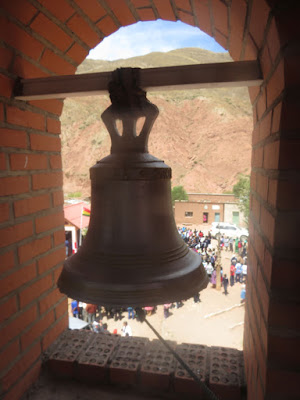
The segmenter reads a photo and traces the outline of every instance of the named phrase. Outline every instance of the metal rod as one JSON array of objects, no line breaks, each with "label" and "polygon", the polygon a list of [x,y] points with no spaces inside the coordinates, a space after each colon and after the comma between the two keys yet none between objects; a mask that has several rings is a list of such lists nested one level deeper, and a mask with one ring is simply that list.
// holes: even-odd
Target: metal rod
[{"label": "metal rod", "polygon": [[201,388],[204,392],[205,393],[205,397],[210,400],[219,400],[219,398],[208,388],[206,384],[199,379],[199,378],[193,371],[172,348],[148,321],[143,310],[137,307],[136,312],[141,322],[145,322],[158,338],[164,345],[172,354],[181,365],[190,375],[194,380]]}]

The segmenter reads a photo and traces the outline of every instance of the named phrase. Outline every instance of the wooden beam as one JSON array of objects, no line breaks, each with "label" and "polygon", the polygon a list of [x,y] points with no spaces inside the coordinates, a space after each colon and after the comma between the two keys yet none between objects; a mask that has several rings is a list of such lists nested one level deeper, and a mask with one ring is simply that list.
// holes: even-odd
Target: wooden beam
[{"label": "wooden beam", "polygon": [[[232,62],[208,64],[203,64],[156,68],[140,69],[139,74],[139,79],[140,87],[149,92],[155,91],[178,90],[223,87],[252,86],[258,86],[263,82],[260,66],[258,61],[241,61],[237,62]],[[21,79],[16,85],[14,93],[14,97],[19,100],[48,99],[108,94],[107,88],[111,78],[111,72],[98,72],[100,73],[83,74],[31,79]]]}]

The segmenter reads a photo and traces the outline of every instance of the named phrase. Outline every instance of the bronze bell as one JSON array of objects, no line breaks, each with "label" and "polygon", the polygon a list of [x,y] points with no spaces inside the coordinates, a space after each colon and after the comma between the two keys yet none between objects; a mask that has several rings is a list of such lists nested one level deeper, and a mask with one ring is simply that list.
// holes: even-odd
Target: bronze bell
[{"label": "bronze bell", "polygon": [[[105,110],[101,116],[109,132],[112,141],[111,154],[98,162],[90,170],[90,174],[92,185],[90,222],[86,238],[77,253],[67,259],[58,281],[59,290],[70,297],[89,303],[106,306],[123,307],[136,307],[151,306],[178,301],[189,298],[207,286],[208,278],[200,255],[189,249],[178,234],[173,215],[171,197],[171,169],[160,160],[149,154],[147,147],[148,137],[153,124],[158,115],[158,108],[147,100],[146,93],[137,86],[137,69],[121,69],[114,72],[109,88],[112,105]],[[141,115],[146,118],[140,134],[136,135],[136,122]],[[123,132],[120,136],[116,125],[117,118],[123,122]]]}]

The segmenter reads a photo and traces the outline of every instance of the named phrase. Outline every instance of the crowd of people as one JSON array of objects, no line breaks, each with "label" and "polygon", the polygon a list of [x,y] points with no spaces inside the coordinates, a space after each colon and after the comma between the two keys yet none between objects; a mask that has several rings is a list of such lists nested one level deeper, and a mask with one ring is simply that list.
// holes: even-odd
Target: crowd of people
[{"label": "crowd of people", "polygon": [[[223,273],[223,268],[220,264],[221,284],[224,290],[223,294],[228,295],[228,285],[232,286],[237,283],[242,284],[241,289],[241,301],[245,302],[246,290],[247,268],[247,242],[242,242],[237,238],[233,238],[221,236],[215,248],[212,244],[212,238],[210,232],[206,235],[200,230],[193,230],[182,227],[178,227],[178,231],[188,247],[202,256],[202,263],[212,284],[211,288],[216,288],[217,279],[218,245],[220,245],[220,251],[229,251],[233,252],[230,265],[229,280],[227,274]],[[87,304],[77,300],[73,300],[71,304],[72,313],[73,317],[86,321],[90,330],[99,333],[99,332],[108,333],[108,323],[102,323],[103,316],[108,319],[121,320],[124,318],[123,313],[128,313],[128,320],[138,318],[133,307],[123,308],[110,308],[92,304]],[[170,311],[173,307],[177,309],[184,306],[183,301],[165,304],[163,306],[164,318],[170,317]],[[132,332],[131,328],[125,320],[122,327],[121,332],[121,336],[132,336]],[[157,311],[157,307],[147,306],[143,308],[148,317]],[[200,292],[193,297],[194,303],[201,303]],[[117,330],[115,328],[112,333],[117,334]]]}]

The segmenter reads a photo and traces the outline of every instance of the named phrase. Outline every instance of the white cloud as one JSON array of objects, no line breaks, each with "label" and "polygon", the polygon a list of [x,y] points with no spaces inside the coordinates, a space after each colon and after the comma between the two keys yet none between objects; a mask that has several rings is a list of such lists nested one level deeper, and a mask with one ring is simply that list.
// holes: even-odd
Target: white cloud
[{"label": "white cloud", "polygon": [[164,52],[183,47],[199,47],[214,51],[224,51],[215,41],[199,29],[185,24],[179,21],[173,22],[158,20],[159,21],[141,22],[125,27],[120,28],[118,31],[107,37],[94,49],[90,51],[88,58],[98,59],[113,60],[132,57],[147,54],[155,51]]}]

